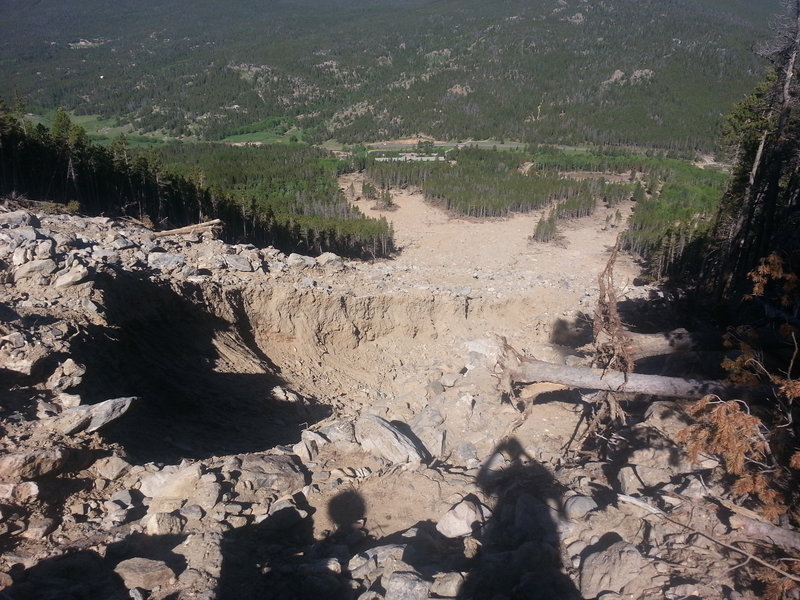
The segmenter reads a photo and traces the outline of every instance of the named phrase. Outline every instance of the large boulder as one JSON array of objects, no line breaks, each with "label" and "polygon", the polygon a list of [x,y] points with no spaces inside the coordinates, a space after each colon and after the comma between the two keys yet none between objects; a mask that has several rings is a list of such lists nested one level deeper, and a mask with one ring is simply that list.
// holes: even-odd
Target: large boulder
[{"label": "large boulder", "polygon": [[366,452],[372,453],[392,463],[421,463],[424,458],[417,445],[408,435],[398,429],[395,425],[376,415],[364,415],[355,423],[355,435],[358,442]]},{"label": "large boulder", "polygon": [[119,563],[114,570],[123,580],[127,588],[132,589],[138,588],[149,591],[159,587],[165,587],[175,582],[175,574],[164,562],[143,558],[132,558]]},{"label": "large boulder", "polygon": [[60,471],[67,463],[70,457],[69,449],[55,449],[41,450],[23,453],[0,454],[0,481],[17,482],[23,480],[29,480]]}]

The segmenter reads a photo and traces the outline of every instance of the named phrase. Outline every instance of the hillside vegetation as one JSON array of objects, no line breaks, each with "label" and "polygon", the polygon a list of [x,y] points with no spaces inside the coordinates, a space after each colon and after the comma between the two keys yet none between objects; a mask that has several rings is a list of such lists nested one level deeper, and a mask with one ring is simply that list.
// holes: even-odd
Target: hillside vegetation
[{"label": "hillside vegetation", "polygon": [[0,76],[40,115],[59,107],[112,120],[97,129],[212,139],[265,142],[295,137],[313,141],[335,138],[347,143],[427,134],[442,139],[511,139],[534,142],[635,144],[682,150],[711,149],[720,118],[757,81],[764,63],[751,53],[751,47],[767,36],[767,18],[779,8],[777,0],[754,2],[746,0],[660,0],[583,2],[578,0],[505,0],[489,3],[472,0],[357,0],[274,2],[243,0],[224,7],[210,0],[196,0],[188,15],[184,3],[87,0],[80,2],[0,0]]},{"label": "hillside vegetation", "polygon": [[368,218],[349,206],[337,186],[336,174],[347,166],[324,151],[303,145],[247,148],[216,145],[171,144],[160,149],[134,150],[122,135],[106,147],[90,142],[85,131],[60,110],[51,129],[16,118],[0,101],[0,193],[19,198],[55,202],[71,210],[111,216],[125,215],[148,221],[160,229],[179,226],[220,217],[226,224],[225,239],[317,253],[330,250],[350,256],[384,256],[393,250],[392,229],[385,220]]}]

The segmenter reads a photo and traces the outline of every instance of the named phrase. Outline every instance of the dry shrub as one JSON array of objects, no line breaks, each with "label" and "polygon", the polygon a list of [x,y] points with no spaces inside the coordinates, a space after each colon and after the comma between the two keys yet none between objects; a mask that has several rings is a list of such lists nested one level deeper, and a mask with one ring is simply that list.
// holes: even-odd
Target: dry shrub
[{"label": "dry shrub", "polygon": [[737,496],[756,500],[765,517],[774,519],[787,513],[787,507],[784,497],[784,478],[775,474],[781,471],[775,464],[768,443],[763,433],[765,429],[761,419],[749,413],[742,401],[722,401],[718,397],[709,395],[689,407],[688,411],[697,421],[677,434],[679,441],[685,443],[691,460],[696,461],[701,454],[714,454],[720,458],[726,472],[735,478],[730,491]]},{"label": "dry shrub", "polygon": [[758,267],[748,274],[753,284],[752,297],[758,297],[772,296],[783,307],[791,307],[800,294],[800,277],[791,270],[780,255],[774,252],[768,256],[761,259]]},{"label": "dry shrub", "polygon": [[[796,593],[800,588],[800,584],[772,570],[764,568],[757,568],[754,575],[757,580],[764,584],[765,588],[760,597],[765,600],[785,600],[791,598],[796,598]],[[791,562],[786,565],[781,565],[789,572],[795,574],[800,575],[800,563],[795,562]]]},{"label": "dry shrub", "polygon": [[761,462],[766,458],[767,445],[760,433],[761,421],[756,417],[744,412],[739,402],[735,401],[724,402],[715,396],[709,394],[688,408],[688,412],[698,421],[680,432],[679,439],[687,444],[687,450],[692,460],[696,461],[701,453],[713,453],[721,458],[727,472],[736,475],[744,474],[746,459],[754,459]]}]

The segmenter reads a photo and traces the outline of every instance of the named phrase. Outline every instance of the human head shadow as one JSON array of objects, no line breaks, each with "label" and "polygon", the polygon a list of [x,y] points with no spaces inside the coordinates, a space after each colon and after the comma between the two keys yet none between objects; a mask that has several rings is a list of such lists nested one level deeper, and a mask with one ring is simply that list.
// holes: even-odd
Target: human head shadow
[{"label": "human head shadow", "polygon": [[231,323],[215,315],[208,307],[201,288],[186,281],[178,291],[169,285],[152,279],[147,274],[122,272],[98,274],[95,286],[103,292],[105,325],[90,325],[72,344],[74,359],[88,367],[83,382],[77,389],[86,404],[117,397],[134,396],[138,398],[126,414],[101,430],[105,439],[122,445],[132,461],[173,463],[185,458],[206,458],[210,456],[262,451],[277,445],[297,442],[303,428],[327,415],[328,409],[315,403],[282,401],[273,397],[270,390],[284,382],[274,367],[255,345],[248,322]]},{"label": "human head shadow", "polygon": [[344,540],[345,542],[355,541],[363,536],[363,527],[366,517],[366,504],[360,493],[353,489],[349,489],[342,492],[333,497],[328,503],[328,515],[335,528],[331,538]]},{"label": "human head shadow", "polygon": [[[315,540],[313,534],[313,514],[304,517],[291,507],[286,507],[270,515],[262,522],[233,529],[225,533],[222,543],[223,560],[216,600],[239,600],[243,598],[267,598],[279,600],[314,600],[321,598],[336,600],[348,600],[352,597],[346,579],[329,569],[331,559],[336,559],[339,564],[347,565],[348,555],[347,546]],[[306,503],[302,494],[294,497],[297,508],[308,513],[313,513],[313,509]],[[348,521],[352,514],[341,518]]]},{"label": "human head shadow", "polygon": [[458,596],[459,600],[475,600],[499,596],[537,600],[576,600],[582,597],[563,569],[560,546],[562,533],[569,525],[563,514],[562,501],[563,489],[546,467],[530,457],[516,438],[507,438],[496,447],[492,457],[485,461],[477,477],[477,484],[484,493],[496,499],[494,513],[479,534],[480,550],[469,566],[469,572]]}]

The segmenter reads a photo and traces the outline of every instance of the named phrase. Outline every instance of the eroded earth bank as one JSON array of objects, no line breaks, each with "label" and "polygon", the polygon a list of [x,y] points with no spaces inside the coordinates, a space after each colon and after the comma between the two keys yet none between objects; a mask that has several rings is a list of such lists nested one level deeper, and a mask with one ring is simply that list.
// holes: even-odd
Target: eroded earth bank
[{"label": "eroded earth bank", "polygon": [[[673,436],[688,423],[678,403],[651,398],[630,403],[628,424],[598,450],[586,452],[580,443],[593,406],[584,394],[552,385],[510,386],[503,369],[510,349],[556,364],[585,365],[598,283],[618,230],[605,227],[604,214],[570,224],[560,245],[532,245],[527,241],[539,214],[483,223],[457,221],[425,205],[417,194],[398,193],[399,210],[389,214],[403,250],[393,261],[349,262],[329,253],[315,258],[217,241],[210,232],[160,236],[131,222],[5,209],[0,215],[0,367],[3,435],[0,462],[0,593],[15,600],[48,598],[151,599],[338,598],[405,600],[432,598],[752,598],[734,569],[741,559],[675,522],[685,519],[727,540],[737,536],[701,504],[715,480],[715,460],[690,461]],[[645,327],[663,316],[664,300],[657,290],[633,285],[638,267],[623,256],[616,266],[616,282],[628,318]]]}]

